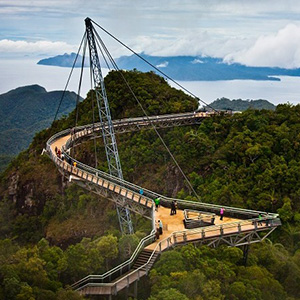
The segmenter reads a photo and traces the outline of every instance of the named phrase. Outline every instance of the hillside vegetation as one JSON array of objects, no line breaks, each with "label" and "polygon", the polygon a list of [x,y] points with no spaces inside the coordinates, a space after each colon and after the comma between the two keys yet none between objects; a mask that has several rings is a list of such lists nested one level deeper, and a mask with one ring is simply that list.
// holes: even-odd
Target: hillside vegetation
[{"label": "hillside vegetation", "polygon": [[271,110],[275,110],[276,106],[266,100],[261,99],[257,100],[249,100],[235,99],[231,100],[226,98],[220,98],[222,99],[217,99],[211,103],[209,105],[215,109],[223,110],[244,111],[248,109],[257,109],[259,110],[264,109]]},{"label": "hillside vegetation", "polygon": [[[189,245],[163,254],[154,267],[138,299],[160,300],[189,299],[300,299],[299,289],[300,271],[300,182],[300,106],[278,105],[275,111],[251,110],[231,116],[222,116],[206,119],[199,125],[159,130],[162,136],[203,201],[208,202],[278,212],[284,224],[275,231],[266,242],[251,246],[247,266],[243,262],[241,249],[224,247],[213,249]],[[36,135],[29,149],[20,154],[2,175],[0,191],[0,261],[0,299],[80,299],[79,295],[62,288],[90,273],[101,273],[128,257],[141,237],[149,232],[151,223],[133,215],[136,234],[128,237],[120,237],[115,210],[112,204],[62,180],[52,162],[40,154],[48,138],[57,131],[74,126],[76,112],[72,112],[70,116],[54,123],[51,128]],[[155,134],[146,130],[134,133],[128,133],[118,136],[118,144],[124,176],[128,180],[163,194],[197,201],[186,187],[183,179]],[[149,113],[154,114],[193,111],[197,106],[196,101],[183,93],[169,87],[165,80],[152,73],[123,72],[138,97]],[[113,118],[143,115],[116,72],[111,72],[105,79],[108,96],[110,100]],[[95,97],[90,92],[88,96],[79,106],[78,124],[91,123],[92,118],[91,99]],[[77,147],[75,156],[84,162],[94,165],[93,142],[88,142]],[[101,169],[107,169],[102,141],[98,140],[98,157]]]},{"label": "hillside vegetation", "polygon": [[[27,148],[35,134],[41,130],[50,126],[54,118],[56,110],[61,99],[63,91],[56,91],[48,92],[42,87],[38,85],[33,85],[29,86],[21,87],[0,95],[0,171],[4,170],[11,158]],[[76,93],[67,91],[62,102],[61,109],[58,117],[66,115],[76,107]]]}]

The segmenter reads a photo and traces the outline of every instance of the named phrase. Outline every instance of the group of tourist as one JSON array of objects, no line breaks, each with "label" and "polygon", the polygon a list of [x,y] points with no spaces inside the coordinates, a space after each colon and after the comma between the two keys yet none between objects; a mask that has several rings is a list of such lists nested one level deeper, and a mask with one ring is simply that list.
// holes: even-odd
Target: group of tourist
[{"label": "group of tourist", "polygon": [[[62,151],[56,147],[55,148],[55,153],[59,159],[60,158],[63,162],[65,159],[64,153],[62,153]],[[75,161],[74,160],[72,164],[72,160],[71,157],[68,157],[67,162],[75,168],[77,167],[77,162]]]}]

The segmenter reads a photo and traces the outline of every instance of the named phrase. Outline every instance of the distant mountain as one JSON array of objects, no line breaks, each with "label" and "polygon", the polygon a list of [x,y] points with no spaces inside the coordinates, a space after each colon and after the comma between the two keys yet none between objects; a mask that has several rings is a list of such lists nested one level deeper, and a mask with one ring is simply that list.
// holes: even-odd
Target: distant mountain
[{"label": "distant mountain", "polygon": [[210,106],[216,109],[224,110],[243,111],[249,109],[249,108],[261,110],[261,109],[274,110],[276,109],[276,106],[266,100],[258,99],[260,100],[244,100],[240,99],[232,100],[226,98],[222,98],[214,101],[210,104]]},{"label": "distant mountain", "polygon": [[[40,60],[37,64],[42,65],[58,66],[63,67],[72,67],[76,58],[76,53],[72,53],[70,54],[65,53],[65,54],[52,57]],[[82,58],[79,54],[75,65],[76,68],[81,67],[82,63]],[[85,62],[85,66],[87,65]]]},{"label": "distant mountain", "polygon": [[[222,59],[209,57],[183,56],[176,56],[164,57],[152,56],[141,54],[141,56],[162,71],[175,80],[190,81],[206,81],[229,80],[239,79],[262,80],[275,80],[279,81],[280,79],[273,76],[300,76],[300,69],[287,69],[263,67],[250,67],[235,63],[231,64],[224,63]],[[132,56],[122,56],[116,60],[119,68],[128,70],[135,69],[145,72],[146,71],[154,70],[149,65],[133,54]]]},{"label": "distant mountain", "polygon": [[[0,95],[0,171],[9,162],[12,157],[28,147],[35,133],[50,126],[62,95],[63,91],[56,91],[48,92],[42,87],[38,85],[32,85],[30,86],[20,87]],[[66,115],[75,107],[77,95],[73,92],[68,92],[67,90],[63,99],[58,116]]]}]

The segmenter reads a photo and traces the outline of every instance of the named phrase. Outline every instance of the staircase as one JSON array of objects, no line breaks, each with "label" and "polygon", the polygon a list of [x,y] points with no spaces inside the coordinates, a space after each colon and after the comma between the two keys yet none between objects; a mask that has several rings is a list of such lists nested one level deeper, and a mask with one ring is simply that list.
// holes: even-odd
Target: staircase
[{"label": "staircase", "polygon": [[[126,273],[122,276],[114,280],[110,283],[103,284],[94,282],[92,282],[81,288],[77,289],[80,294],[85,296],[92,295],[111,295],[115,295],[126,287],[128,288],[130,284],[137,282],[141,277],[146,275],[153,265],[157,258],[159,254],[158,252],[152,250],[144,249],[139,255],[137,259],[131,269],[131,270]],[[148,261],[153,253],[153,255],[150,261]],[[141,266],[146,265],[143,267]]]},{"label": "staircase", "polygon": [[[153,255],[148,265],[147,266],[147,270],[150,270],[156,260],[158,256],[158,252],[154,251],[156,252],[153,253],[153,250],[143,249],[143,250],[138,257],[133,266],[132,269],[137,269],[147,263],[152,253],[154,254]],[[146,267],[144,267],[143,270],[146,270]]]}]

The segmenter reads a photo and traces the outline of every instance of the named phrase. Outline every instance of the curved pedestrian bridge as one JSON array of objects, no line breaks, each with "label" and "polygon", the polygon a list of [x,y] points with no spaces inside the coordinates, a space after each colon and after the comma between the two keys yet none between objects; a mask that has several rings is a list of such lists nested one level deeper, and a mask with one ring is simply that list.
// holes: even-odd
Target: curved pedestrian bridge
[{"label": "curved pedestrian bridge", "polygon": [[[102,275],[90,275],[75,283],[72,287],[84,295],[115,295],[120,291],[134,283],[135,291],[137,287],[137,282],[142,276],[147,275],[150,269],[161,252],[179,245],[190,243],[205,244],[215,247],[222,243],[231,246],[241,246],[262,241],[281,224],[277,214],[225,206],[169,198],[98,170],[82,163],[69,155],[71,147],[101,134],[101,124],[93,124],[65,130],[54,135],[48,140],[46,149],[47,153],[56,165],[58,169],[65,177],[90,191],[115,202],[119,206],[125,206],[132,211],[152,220],[152,232],[141,241],[130,259]],[[114,121],[115,132],[128,132],[152,127],[161,128],[198,124],[205,118],[211,117],[212,113],[192,113],[156,116],[148,118],[135,118],[118,120]],[[188,210],[199,212],[205,217],[215,216],[212,224],[205,226],[189,229],[185,228],[184,222]],[[157,220],[163,221],[163,232],[157,240],[155,236]],[[178,207],[176,215],[170,215],[170,209],[172,201],[177,201]],[[160,207],[155,211],[154,199],[160,197]],[[222,206],[225,210],[223,220],[220,220],[219,213]],[[64,159],[56,155],[55,149],[61,149]],[[139,193],[143,188],[143,194]],[[193,216],[193,222],[197,222]]]}]

